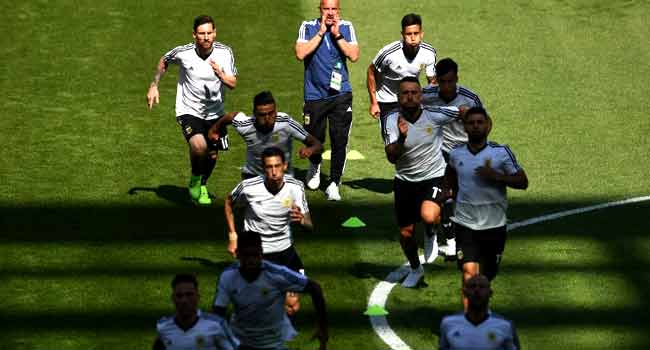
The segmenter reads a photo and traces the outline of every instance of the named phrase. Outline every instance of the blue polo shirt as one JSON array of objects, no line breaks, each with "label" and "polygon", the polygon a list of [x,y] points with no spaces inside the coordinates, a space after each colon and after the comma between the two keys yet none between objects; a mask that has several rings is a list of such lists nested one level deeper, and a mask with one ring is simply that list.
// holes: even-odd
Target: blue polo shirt
[{"label": "blue polo shirt", "polygon": [[[309,101],[325,99],[335,97],[352,91],[346,62],[347,58],[336,43],[331,33],[327,31],[316,50],[304,59],[304,97],[305,101]],[[315,37],[320,29],[320,19],[316,19],[309,21],[303,21],[300,27],[297,43],[306,42]],[[341,19],[339,26],[339,31],[349,43],[356,44],[357,42],[355,32],[352,23]],[[330,81],[333,70],[338,62],[341,62],[339,71],[342,76],[341,90],[337,91],[330,89]]]}]

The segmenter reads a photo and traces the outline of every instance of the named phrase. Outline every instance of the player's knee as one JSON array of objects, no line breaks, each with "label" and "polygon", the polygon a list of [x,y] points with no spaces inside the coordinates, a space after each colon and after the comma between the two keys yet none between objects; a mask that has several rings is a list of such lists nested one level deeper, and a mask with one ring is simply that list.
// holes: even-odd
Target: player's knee
[{"label": "player's knee", "polygon": [[440,218],[441,210],[439,205],[433,202],[426,202],[422,205],[421,212],[421,216],[424,223],[429,225],[436,224],[440,222]]},{"label": "player's knee", "polygon": [[192,153],[197,154],[204,154],[206,153],[208,148],[207,145],[205,138],[201,135],[197,134],[197,135],[192,136],[189,141],[189,146]]},{"label": "player's knee", "polygon": [[295,315],[300,309],[300,301],[298,295],[293,293],[289,293],[286,295],[285,302],[285,310],[288,315],[291,316]]}]

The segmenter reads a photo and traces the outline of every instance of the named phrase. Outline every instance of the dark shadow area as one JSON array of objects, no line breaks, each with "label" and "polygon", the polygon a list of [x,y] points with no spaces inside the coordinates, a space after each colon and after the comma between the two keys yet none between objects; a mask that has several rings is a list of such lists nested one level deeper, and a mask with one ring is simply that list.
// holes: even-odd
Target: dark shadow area
[{"label": "dark shadow area", "polygon": [[216,270],[221,271],[233,263],[233,261],[213,261],[209,259],[200,257],[181,257],[180,260],[190,262],[196,262],[202,266],[208,268]]},{"label": "dark shadow area", "polygon": [[342,182],[342,184],[350,187],[354,189],[364,189],[373,192],[385,194],[392,193],[393,191],[393,179],[371,178],[366,178],[362,179]]},{"label": "dark shadow area", "polygon": [[128,190],[128,195],[137,195],[141,192],[147,192],[156,194],[158,197],[181,206],[194,206],[194,205],[189,195],[187,187],[181,187],[173,185],[161,185],[155,188],[149,187],[134,187]]},{"label": "dark shadow area", "polygon": [[[125,206],[121,207],[99,206],[54,206],[48,207],[26,206],[0,206],[0,240],[28,242],[87,241],[103,242],[174,241],[217,241],[226,239],[224,233],[223,204],[219,202],[210,206]],[[396,240],[397,232],[393,203],[382,203],[378,204],[320,201],[309,205],[315,227],[314,232],[304,232],[300,229],[294,230],[296,239],[333,241]],[[584,220],[583,215],[571,216],[561,219],[567,230],[550,232],[535,225],[518,229],[512,236],[530,237],[554,235],[582,236],[586,238],[607,240],[618,239],[612,232],[604,232],[598,228],[608,224],[613,218],[624,221],[635,217],[627,217],[626,212],[650,212],[650,203],[642,202],[593,212],[593,220]],[[541,215],[602,203],[607,200],[595,199],[591,201],[541,202],[519,202],[512,206],[509,213],[510,221],[514,222]],[[354,215],[366,223],[366,227],[355,229],[342,228],[341,224]],[[647,235],[644,225],[626,225],[627,234]],[[621,214],[612,215],[613,210]],[[606,210],[608,215],[600,214]]]}]

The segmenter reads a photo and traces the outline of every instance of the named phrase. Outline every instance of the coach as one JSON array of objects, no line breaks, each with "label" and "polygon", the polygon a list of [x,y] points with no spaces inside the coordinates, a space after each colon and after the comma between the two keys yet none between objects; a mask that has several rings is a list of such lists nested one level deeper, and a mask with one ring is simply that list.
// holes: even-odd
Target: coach
[{"label": "coach", "polygon": [[[299,35],[295,45],[295,53],[298,60],[304,61],[304,101],[303,114],[305,129],[322,143],[325,141],[325,129],[328,118],[332,154],[330,172],[330,183],[326,189],[327,200],[341,200],[339,186],[345,164],[347,143],[352,121],[352,92],[347,64],[347,58],[356,63],[359,57],[359,50],[352,22],[340,19],[339,0],[320,0],[320,18],[309,21],[303,21],[299,30]],[[310,157],[310,166],[306,180],[307,187],[314,190],[320,186],[320,165],[322,158],[320,154],[315,154]]]}]

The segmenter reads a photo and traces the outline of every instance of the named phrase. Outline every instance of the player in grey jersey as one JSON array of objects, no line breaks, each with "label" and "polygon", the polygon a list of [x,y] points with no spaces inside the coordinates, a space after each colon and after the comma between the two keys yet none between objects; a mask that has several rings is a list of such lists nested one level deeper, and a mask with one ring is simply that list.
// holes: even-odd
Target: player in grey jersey
[{"label": "player in grey jersey", "polygon": [[314,154],[322,153],[322,145],[317,139],[306,131],[303,126],[285,113],[277,111],[277,104],[270,91],[262,91],[253,98],[253,116],[247,116],[241,112],[228,112],[214,124],[209,131],[208,136],[211,142],[218,142],[221,137],[220,132],[230,123],[245,141],[247,154],[246,162],[242,169],[242,179],[263,175],[264,171],[262,164],[261,156],[264,150],[269,147],[279,147],[283,152],[288,164],[287,173],[292,175],[292,149],[293,139],[297,139],[304,143],[305,147],[301,148],[298,153],[301,158],[307,158]]},{"label": "player in grey jersey", "polygon": [[[478,95],[466,87],[458,85],[458,64],[450,58],[445,58],[436,63],[436,68],[438,85],[429,85],[423,89],[423,105],[428,106],[464,106],[468,108],[475,107],[482,107],[482,103]],[[455,236],[450,218],[453,213],[453,199],[450,198],[443,204],[441,216],[442,239],[442,243],[439,247],[440,253],[450,260],[455,259],[456,253],[456,247]],[[467,143],[467,137],[462,120],[457,120],[443,126],[442,132],[443,136],[442,152],[447,162],[449,153],[456,146]]]},{"label": "player in grey jersey", "polygon": [[[442,141],[441,126],[461,116],[457,107],[433,108],[423,109],[421,103],[421,88],[417,77],[406,77],[401,80],[399,99],[400,111],[388,116],[386,126],[385,152],[389,161],[395,165],[396,172],[394,184],[395,207],[400,234],[401,247],[409,262],[411,269],[402,285],[406,287],[416,287],[424,272],[419,260],[417,242],[414,236],[414,227],[417,222],[423,221],[427,230],[425,234],[425,262],[432,262],[438,254],[433,245],[436,239],[431,230],[431,226],[439,219],[442,196],[442,179],[446,165],[440,150]],[[390,277],[396,281],[404,276],[400,273]]]}]

